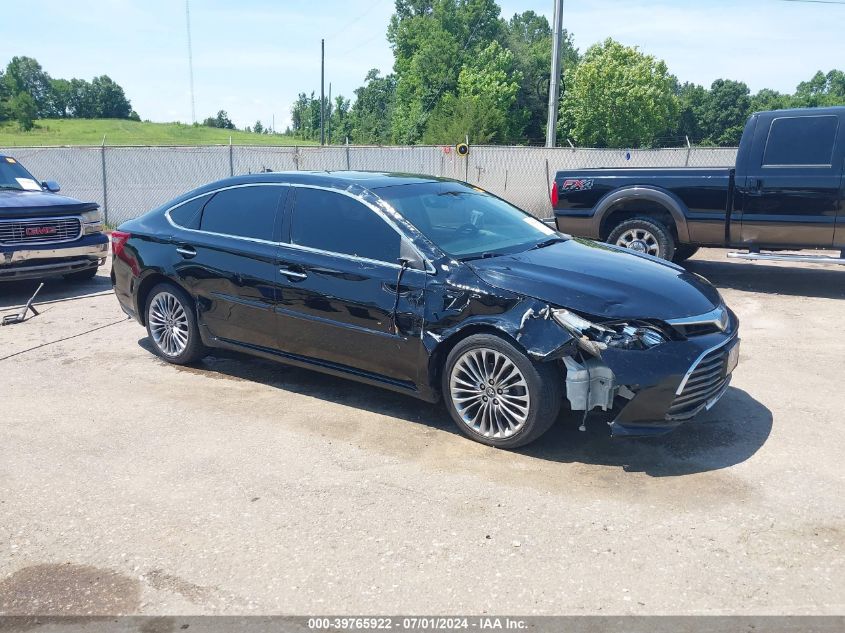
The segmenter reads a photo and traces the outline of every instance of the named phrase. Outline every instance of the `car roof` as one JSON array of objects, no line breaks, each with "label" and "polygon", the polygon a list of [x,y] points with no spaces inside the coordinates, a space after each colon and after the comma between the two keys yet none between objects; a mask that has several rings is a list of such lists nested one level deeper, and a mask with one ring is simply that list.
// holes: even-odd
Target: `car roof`
[{"label": "car roof", "polygon": [[223,186],[252,183],[276,183],[309,184],[338,189],[346,189],[353,185],[357,185],[365,189],[373,190],[389,186],[441,182],[449,179],[425,175],[370,171],[285,171],[253,174],[237,176],[208,184],[200,189],[214,189]]}]

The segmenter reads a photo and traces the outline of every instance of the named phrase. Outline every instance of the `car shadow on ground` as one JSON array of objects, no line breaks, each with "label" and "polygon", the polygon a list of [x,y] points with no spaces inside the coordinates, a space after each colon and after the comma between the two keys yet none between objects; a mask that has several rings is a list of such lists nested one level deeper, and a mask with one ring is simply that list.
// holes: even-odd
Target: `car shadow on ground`
[{"label": "car shadow on ground", "polygon": [[827,269],[817,268],[779,266],[748,262],[697,260],[688,260],[684,265],[687,270],[700,274],[716,286],[751,292],[824,298],[845,299],[845,266]]},{"label": "car shadow on ground", "polygon": [[[745,461],[757,452],[767,440],[772,428],[772,412],[741,389],[730,388],[721,401],[710,411],[667,435],[650,438],[613,439],[609,435],[607,420],[598,414],[588,417],[586,433],[578,431],[581,416],[563,410],[553,428],[536,443],[515,451],[523,455],[551,462],[592,464],[617,467],[629,472],[642,472],[655,477],[677,476],[723,469]],[[308,370],[219,350],[201,362],[187,367],[172,366],[175,371],[186,371],[220,379],[245,380],[402,420],[461,436],[443,405],[427,403],[405,395]],[[152,345],[144,338],[137,343],[152,355]]]},{"label": "car shadow on ground", "polygon": [[0,311],[24,305],[30,298],[43,280],[44,286],[38,294],[34,302],[36,306],[41,303],[53,302],[76,298],[112,290],[111,283],[106,267],[101,267],[97,276],[89,280],[83,281],[71,281],[58,277],[36,280],[28,280],[8,282],[0,282]]}]

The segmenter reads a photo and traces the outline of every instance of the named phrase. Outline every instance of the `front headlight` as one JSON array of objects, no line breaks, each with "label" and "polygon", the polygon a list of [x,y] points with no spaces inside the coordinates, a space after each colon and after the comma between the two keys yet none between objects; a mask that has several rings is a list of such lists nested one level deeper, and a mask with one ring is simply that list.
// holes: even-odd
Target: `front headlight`
[{"label": "front headlight", "polygon": [[581,348],[594,355],[598,356],[602,350],[610,348],[647,350],[668,340],[659,331],[647,324],[635,322],[615,322],[604,324],[594,323],[566,309],[552,310],[552,315],[556,322],[573,334]]},{"label": "front headlight", "polygon": [[83,225],[83,234],[86,235],[102,232],[104,227],[102,214],[98,209],[93,211],[88,211],[81,214]]}]

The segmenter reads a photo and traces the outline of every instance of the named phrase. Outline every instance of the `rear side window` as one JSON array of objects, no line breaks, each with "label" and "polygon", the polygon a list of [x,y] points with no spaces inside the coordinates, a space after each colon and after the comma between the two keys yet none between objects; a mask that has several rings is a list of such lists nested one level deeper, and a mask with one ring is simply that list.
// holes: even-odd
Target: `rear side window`
[{"label": "rear side window", "polygon": [[258,186],[237,187],[217,192],[205,205],[202,212],[201,229],[205,231],[235,236],[273,241],[275,221],[281,195],[287,191],[287,187],[277,186],[262,185]]},{"label": "rear side window", "polygon": [[384,262],[397,263],[400,253],[400,236],[384,219],[363,204],[345,195],[319,189],[299,188],[296,194],[296,203],[291,226],[291,241],[296,244],[331,252],[356,256]]},{"label": "rear side window", "polygon": [[838,127],[838,118],[834,116],[805,116],[803,117],[789,117],[777,118],[772,121],[763,159],[763,166],[810,166],[827,167],[831,166],[835,139]]},{"label": "rear side window", "polygon": [[172,221],[182,227],[190,229],[199,229],[201,213],[203,206],[207,203],[212,195],[208,194],[189,201],[170,210],[169,214]]}]

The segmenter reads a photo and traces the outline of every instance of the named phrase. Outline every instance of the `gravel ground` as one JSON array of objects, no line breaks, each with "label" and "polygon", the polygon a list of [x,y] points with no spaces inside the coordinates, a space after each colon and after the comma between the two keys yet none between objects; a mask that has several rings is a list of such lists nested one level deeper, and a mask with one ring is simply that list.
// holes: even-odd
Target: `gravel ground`
[{"label": "gravel ground", "polygon": [[[728,261],[721,250],[702,251],[688,266],[717,284],[742,321],[742,356],[731,389],[714,409],[667,437],[647,440],[610,440],[603,422],[592,420],[585,434],[566,416],[538,444],[516,452],[497,451],[462,438],[441,407],[347,381],[240,356],[213,356],[193,369],[169,366],[152,355],[141,326],[124,318],[109,290],[107,268],[90,284],[49,283],[42,294],[43,312],[26,323],[0,329],[0,411],[0,614],[492,613],[497,614],[842,614],[845,610],[845,446],[839,428],[845,397],[842,385],[845,339],[841,334],[845,271]],[[35,284],[0,286],[0,313],[25,301]]]}]

